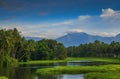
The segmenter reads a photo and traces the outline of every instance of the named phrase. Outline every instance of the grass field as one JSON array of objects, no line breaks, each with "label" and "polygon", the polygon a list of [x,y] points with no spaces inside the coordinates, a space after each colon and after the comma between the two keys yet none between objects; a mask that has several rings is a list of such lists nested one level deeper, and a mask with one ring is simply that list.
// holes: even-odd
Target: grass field
[{"label": "grass field", "polygon": [[66,62],[66,60],[35,60],[33,61],[21,62],[18,63],[21,64],[44,64],[51,63],[62,62]]},{"label": "grass field", "polygon": [[64,60],[37,60],[24,62],[19,62],[19,64],[43,64],[50,63],[63,62],[71,61],[78,60],[86,60],[90,61],[103,62],[116,63],[120,63],[120,60],[119,59],[111,58],[86,58],[88,57],[84,58],[83,57],[81,58],[67,58]]},{"label": "grass field", "polygon": [[101,72],[103,73],[99,72],[94,72],[92,73],[88,73],[84,75],[85,79],[120,79],[120,72]]},{"label": "grass field", "polygon": [[37,74],[44,75],[50,75],[63,74],[77,74],[84,73],[97,72],[103,72],[116,71],[120,71],[120,65],[102,65],[98,66],[75,66],[77,67],[71,66],[62,66],[51,68],[47,68],[39,69],[37,70]]}]

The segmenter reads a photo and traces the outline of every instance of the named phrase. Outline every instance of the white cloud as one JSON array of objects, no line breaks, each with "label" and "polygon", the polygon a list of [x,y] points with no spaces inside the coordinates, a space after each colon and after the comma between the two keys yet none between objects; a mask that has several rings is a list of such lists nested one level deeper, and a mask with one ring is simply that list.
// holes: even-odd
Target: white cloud
[{"label": "white cloud", "polygon": [[27,36],[34,37],[38,37],[49,38],[53,39],[58,37],[64,35],[65,32],[68,26],[72,25],[73,21],[72,21],[68,20],[70,21],[57,22],[53,23],[49,23],[35,24],[25,24],[23,25],[24,29],[22,29],[22,35]]},{"label": "white cloud", "polygon": [[115,15],[116,13],[113,9],[109,8],[107,9],[102,9],[102,14],[99,16],[104,18],[105,17],[110,17]]},{"label": "white cloud", "polygon": [[17,28],[18,32],[19,31],[23,30],[22,26],[20,26],[16,24],[12,24],[8,25],[9,24],[5,25],[1,25],[0,28],[1,29],[10,29]]},{"label": "white cloud", "polygon": [[66,21],[54,23],[49,24],[52,26],[56,26],[67,25],[72,25],[74,22],[71,20]]},{"label": "white cloud", "polygon": [[67,31],[69,32],[67,33],[72,32],[83,32],[83,30],[81,29],[71,29]]},{"label": "white cloud", "polygon": [[110,8],[106,9],[102,9],[102,14],[99,16],[102,18],[118,18],[119,17],[120,19],[120,11],[116,11]]},{"label": "white cloud", "polygon": [[120,33],[118,32],[110,32],[112,33],[106,32],[94,32],[90,34],[95,35],[97,35],[105,37],[113,37],[117,35],[118,34]]},{"label": "white cloud", "polygon": [[92,17],[88,15],[83,15],[85,16],[80,16],[77,18],[81,21],[86,20]]},{"label": "white cloud", "polygon": [[103,32],[99,35],[108,37],[113,36],[117,36],[115,35],[119,33],[120,32],[113,33],[115,32],[110,33],[106,32]]},{"label": "white cloud", "polygon": [[6,28],[14,28],[12,27],[17,26],[17,27],[21,32],[22,30],[22,35],[26,36],[39,37],[52,38],[56,38],[65,34],[67,33],[65,32],[85,32],[91,34],[105,36],[113,36],[119,33],[120,29],[120,11],[117,11],[110,8],[106,9],[102,9],[102,13],[101,14],[96,16],[90,15],[86,15],[78,16],[78,18],[69,20],[67,20],[59,22],[44,23],[32,24],[27,24],[23,23],[21,26],[21,23],[13,24],[5,24],[1,26],[6,26]]}]

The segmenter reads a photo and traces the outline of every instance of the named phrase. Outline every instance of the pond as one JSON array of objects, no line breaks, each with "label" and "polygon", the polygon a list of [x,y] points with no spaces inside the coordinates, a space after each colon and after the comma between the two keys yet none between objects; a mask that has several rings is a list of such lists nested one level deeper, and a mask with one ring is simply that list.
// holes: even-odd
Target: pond
[{"label": "pond", "polygon": [[19,65],[19,67],[15,68],[0,68],[0,75],[4,75],[8,77],[10,79],[84,79],[84,74],[73,74],[75,75],[71,74],[56,75],[47,76],[37,75],[36,73],[36,69],[44,68],[48,68],[58,66],[83,66],[98,65],[107,64],[109,63],[98,62],[84,61],[67,61],[69,62],[59,63],[46,64],[34,65]]}]

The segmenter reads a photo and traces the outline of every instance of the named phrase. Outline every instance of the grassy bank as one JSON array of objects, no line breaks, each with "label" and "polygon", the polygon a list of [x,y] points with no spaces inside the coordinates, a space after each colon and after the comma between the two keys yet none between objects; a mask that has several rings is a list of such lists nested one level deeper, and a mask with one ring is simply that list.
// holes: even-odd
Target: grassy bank
[{"label": "grassy bank", "polygon": [[9,79],[7,77],[1,76],[0,75],[0,79]]},{"label": "grassy bank", "polygon": [[93,73],[89,73],[85,74],[84,78],[85,76],[85,79],[120,79],[120,72],[105,72],[103,73],[99,72],[95,72]]},{"label": "grassy bank", "polygon": [[116,63],[120,63],[120,59],[114,58],[101,58],[89,57],[83,57],[79,58],[67,58],[66,60],[72,61],[77,60],[85,60],[98,62],[103,62]]},{"label": "grassy bank", "polygon": [[19,62],[19,64],[42,64],[53,63],[57,63],[58,61],[58,63],[62,62],[66,62],[66,60],[36,60],[32,61],[22,62]]},{"label": "grassy bank", "polygon": [[37,60],[24,62],[19,62],[19,64],[43,64],[50,63],[63,62],[72,61],[79,60],[83,61],[82,60],[92,61],[99,62],[103,62],[116,63],[120,63],[120,60],[119,59],[111,58],[85,58],[81,57],[83,58],[67,58],[64,60]]},{"label": "grassy bank", "polygon": [[84,73],[97,72],[102,72],[115,71],[120,71],[120,65],[102,65],[98,66],[75,66],[77,67],[71,66],[62,66],[51,68],[47,68],[39,69],[37,70],[37,74],[43,75],[47,75],[60,74],[77,74]]}]

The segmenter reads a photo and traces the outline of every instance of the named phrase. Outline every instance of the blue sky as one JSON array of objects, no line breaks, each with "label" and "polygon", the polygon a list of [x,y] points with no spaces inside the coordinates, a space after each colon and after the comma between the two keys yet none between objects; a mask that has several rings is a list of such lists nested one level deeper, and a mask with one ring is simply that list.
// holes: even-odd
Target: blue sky
[{"label": "blue sky", "polygon": [[19,28],[17,29],[23,33],[20,33],[24,36],[40,37],[51,38],[56,38],[63,35],[67,34],[69,32],[85,32],[91,34],[105,36],[114,36],[119,33],[120,29],[120,0],[0,0],[0,28],[15,28],[13,27]]}]

